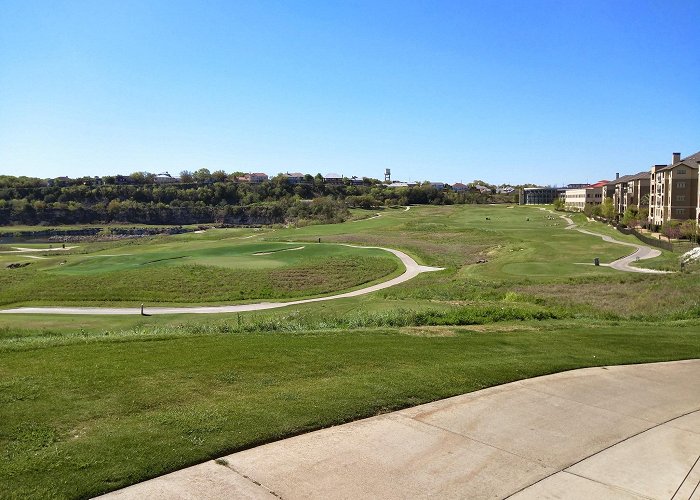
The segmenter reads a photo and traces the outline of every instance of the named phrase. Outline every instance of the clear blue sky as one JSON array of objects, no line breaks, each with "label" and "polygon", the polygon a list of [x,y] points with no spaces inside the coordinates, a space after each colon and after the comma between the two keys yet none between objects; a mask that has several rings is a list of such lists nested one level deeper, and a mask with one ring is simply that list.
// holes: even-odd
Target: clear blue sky
[{"label": "clear blue sky", "polygon": [[647,169],[653,163],[668,163],[674,150],[687,155],[700,150],[700,1],[593,0],[323,1],[209,0],[205,1],[105,0],[63,1],[0,0],[0,174],[46,177],[191,170],[262,171],[272,174],[289,171],[381,177],[386,167],[400,180],[420,180],[558,183],[592,181]]}]

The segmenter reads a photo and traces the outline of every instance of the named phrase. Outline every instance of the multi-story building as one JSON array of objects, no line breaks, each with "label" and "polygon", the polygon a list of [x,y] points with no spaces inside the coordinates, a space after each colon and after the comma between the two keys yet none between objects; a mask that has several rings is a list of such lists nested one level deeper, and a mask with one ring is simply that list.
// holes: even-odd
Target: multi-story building
[{"label": "multi-story building", "polygon": [[325,184],[334,185],[342,185],[343,183],[343,176],[336,173],[329,173],[324,176],[324,182]]},{"label": "multi-story building", "polygon": [[247,175],[248,179],[251,184],[259,184],[264,182],[268,180],[269,178],[267,174],[266,173],[258,172],[254,172],[256,173],[251,173]]},{"label": "multi-story building", "polygon": [[698,179],[698,161],[700,161],[700,152],[682,159],[680,153],[673,153],[672,163],[668,165],[655,165],[651,168],[650,183],[649,221],[653,224],[658,226],[671,219],[681,220],[690,218],[697,220],[699,210]]},{"label": "multi-story building", "polygon": [[649,207],[650,189],[650,180],[649,173],[644,171],[630,177],[625,184],[623,191],[623,207],[622,214],[628,208],[635,207],[638,212]]},{"label": "multi-story building", "polygon": [[644,171],[637,174],[618,177],[610,184],[614,184],[613,203],[616,215],[621,215],[630,207],[635,207],[638,211],[649,206],[649,199],[650,185],[649,172]]},{"label": "multi-story building", "polygon": [[304,183],[304,174],[297,172],[290,173],[286,172],[288,173],[282,174],[289,184],[300,184]]},{"label": "multi-story building", "polygon": [[583,211],[583,210],[587,204],[598,205],[602,203],[603,199],[603,187],[608,185],[610,181],[603,180],[586,187],[574,189],[567,189],[565,195],[565,206],[571,209]]},{"label": "multi-story building", "polygon": [[534,187],[530,188],[523,188],[520,198],[520,205],[527,205],[550,204],[558,198],[561,191],[564,191],[560,188],[554,187]]}]

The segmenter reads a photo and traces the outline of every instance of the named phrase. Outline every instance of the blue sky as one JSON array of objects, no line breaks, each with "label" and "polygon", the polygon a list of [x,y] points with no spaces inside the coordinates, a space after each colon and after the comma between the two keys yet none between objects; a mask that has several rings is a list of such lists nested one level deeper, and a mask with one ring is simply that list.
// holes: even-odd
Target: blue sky
[{"label": "blue sky", "polygon": [[668,163],[674,150],[687,155],[700,150],[700,3],[696,1],[559,0],[363,1],[166,1],[124,0],[64,1],[0,0],[0,174],[46,177],[191,170],[262,171],[272,174],[289,171],[381,177],[388,167],[396,179],[555,184],[592,181],[647,169],[653,163]]}]

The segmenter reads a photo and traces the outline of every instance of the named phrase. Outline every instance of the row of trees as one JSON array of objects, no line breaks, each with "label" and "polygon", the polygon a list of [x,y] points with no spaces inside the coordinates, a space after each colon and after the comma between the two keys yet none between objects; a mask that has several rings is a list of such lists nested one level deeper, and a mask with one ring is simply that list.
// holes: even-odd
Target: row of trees
[{"label": "row of trees", "polygon": [[40,185],[25,178],[15,178],[4,176],[0,185],[0,224],[38,224],[42,223],[59,224],[105,222],[129,222],[171,224],[182,224],[215,222],[263,224],[310,219],[328,222],[342,220],[348,216],[348,208],[371,208],[381,206],[420,204],[448,204],[513,202],[513,195],[496,195],[473,190],[458,192],[443,189],[439,190],[427,183],[411,187],[389,188],[377,182],[370,182],[360,185],[349,184],[333,185],[324,183],[322,178],[311,178],[309,183],[290,184],[281,176],[259,184],[231,182],[160,184],[143,183],[129,184],[103,184],[69,183],[65,185]]}]

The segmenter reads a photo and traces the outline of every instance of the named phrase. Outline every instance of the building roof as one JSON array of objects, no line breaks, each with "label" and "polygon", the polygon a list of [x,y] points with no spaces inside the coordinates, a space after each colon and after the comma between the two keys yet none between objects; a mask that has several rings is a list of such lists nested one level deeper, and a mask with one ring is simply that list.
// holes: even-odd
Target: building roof
[{"label": "building roof", "polygon": [[680,161],[672,164],[667,165],[664,167],[657,170],[657,171],[666,171],[676,167],[677,166],[683,164],[689,167],[694,168],[698,168],[698,164],[697,164],[700,160],[700,151],[694,154],[681,159]]},{"label": "building roof", "polygon": [[650,175],[650,171],[643,171],[636,174],[630,175],[628,181],[640,180],[649,179]]},{"label": "building roof", "polygon": [[608,183],[608,185],[614,185],[627,182],[631,180],[635,176],[633,175],[623,175]]},{"label": "building roof", "polygon": [[342,179],[342,176],[336,173],[329,173],[325,175],[324,178],[329,179],[329,178],[338,179]]},{"label": "building roof", "polygon": [[267,174],[265,173],[261,173],[257,172],[259,173],[251,173],[248,175],[255,176],[267,176]]},{"label": "building roof", "polygon": [[587,187],[586,189],[591,188],[597,188],[602,187],[610,183],[610,181],[606,180],[602,180],[588,186]]}]

